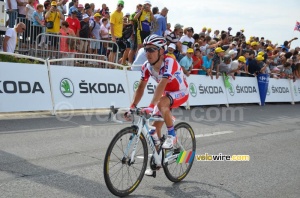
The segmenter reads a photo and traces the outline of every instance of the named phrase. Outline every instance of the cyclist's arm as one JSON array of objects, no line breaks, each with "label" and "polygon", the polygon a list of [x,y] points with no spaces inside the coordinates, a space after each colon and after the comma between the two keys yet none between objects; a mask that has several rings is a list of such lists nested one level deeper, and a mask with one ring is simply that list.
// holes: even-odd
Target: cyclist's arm
[{"label": "cyclist's arm", "polygon": [[153,100],[152,98],[151,105],[154,105],[155,106],[158,102],[163,94],[166,86],[167,85],[169,80],[167,79],[169,78],[162,78],[162,79],[159,83],[154,93]]},{"label": "cyclist's arm", "polygon": [[144,91],[144,90],[147,84],[147,81],[140,80],[139,85],[134,95],[134,97],[131,107],[132,105],[137,106],[137,105],[140,101],[143,95]]}]

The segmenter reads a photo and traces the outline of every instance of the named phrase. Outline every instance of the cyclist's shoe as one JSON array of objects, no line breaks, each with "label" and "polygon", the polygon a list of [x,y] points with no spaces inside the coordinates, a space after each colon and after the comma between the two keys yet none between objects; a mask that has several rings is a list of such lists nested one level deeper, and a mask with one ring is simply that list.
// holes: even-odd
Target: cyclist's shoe
[{"label": "cyclist's shoe", "polygon": [[153,176],[154,171],[150,168],[147,168],[145,172],[145,175],[148,176]]},{"label": "cyclist's shoe", "polygon": [[177,142],[177,138],[175,135],[175,137],[171,135],[168,135],[165,141],[162,146],[163,149],[171,149],[173,148],[173,144],[174,146]]}]

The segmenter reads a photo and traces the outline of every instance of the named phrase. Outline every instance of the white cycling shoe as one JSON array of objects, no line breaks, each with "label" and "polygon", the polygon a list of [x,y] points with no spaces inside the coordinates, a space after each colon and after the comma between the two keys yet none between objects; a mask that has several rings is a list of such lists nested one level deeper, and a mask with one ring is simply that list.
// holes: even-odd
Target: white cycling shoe
[{"label": "white cycling shoe", "polygon": [[145,175],[148,176],[153,176],[153,170],[151,168],[147,168],[145,172]]},{"label": "white cycling shoe", "polygon": [[163,149],[171,149],[173,148],[173,144],[174,146],[177,142],[177,138],[175,135],[175,137],[171,135],[168,135],[162,146]]}]

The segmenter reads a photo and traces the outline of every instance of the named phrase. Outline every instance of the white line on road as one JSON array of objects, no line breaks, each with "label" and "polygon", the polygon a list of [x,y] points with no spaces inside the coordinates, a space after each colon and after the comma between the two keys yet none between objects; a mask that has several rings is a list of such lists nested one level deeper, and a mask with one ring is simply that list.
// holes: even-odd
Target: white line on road
[{"label": "white line on road", "polygon": [[208,137],[213,136],[227,134],[235,132],[233,131],[219,131],[221,132],[216,132],[204,134],[201,134],[195,135],[195,138],[206,137]]}]

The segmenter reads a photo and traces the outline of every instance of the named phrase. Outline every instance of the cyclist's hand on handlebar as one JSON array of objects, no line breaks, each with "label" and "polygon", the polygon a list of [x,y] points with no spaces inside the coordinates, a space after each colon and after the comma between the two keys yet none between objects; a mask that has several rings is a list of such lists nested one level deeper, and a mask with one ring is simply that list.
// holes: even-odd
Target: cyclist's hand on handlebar
[{"label": "cyclist's hand on handlebar", "polygon": [[130,110],[124,113],[124,116],[125,120],[130,121],[132,121],[132,112],[136,110],[136,105],[131,105],[130,108]]},{"label": "cyclist's hand on handlebar", "polygon": [[144,108],[143,107],[142,112],[148,114],[152,113],[154,109],[151,107],[146,107],[148,108]]}]

